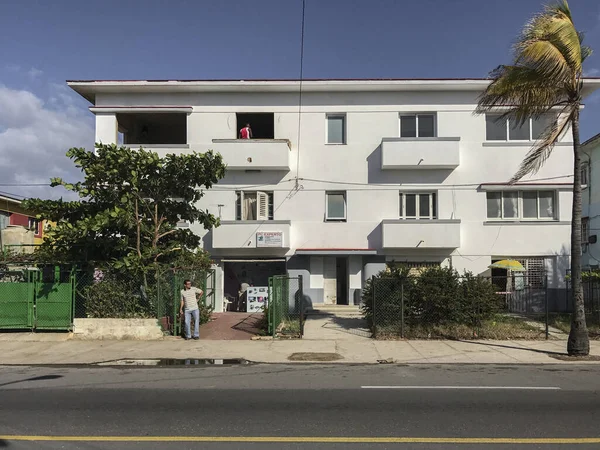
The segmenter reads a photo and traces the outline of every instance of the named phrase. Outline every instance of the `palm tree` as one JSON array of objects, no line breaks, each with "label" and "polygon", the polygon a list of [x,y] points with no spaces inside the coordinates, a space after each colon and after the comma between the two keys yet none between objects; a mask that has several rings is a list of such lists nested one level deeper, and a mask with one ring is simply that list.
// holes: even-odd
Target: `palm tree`
[{"label": "palm tree", "polygon": [[531,118],[540,119],[549,113],[553,114],[550,124],[528,153],[510,183],[514,183],[529,174],[536,173],[548,158],[558,140],[571,127],[573,139],[574,168],[571,243],[571,285],[574,307],[567,347],[569,355],[589,355],[589,345],[584,306],[581,265],[581,222],[582,208],[581,185],[581,164],[579,126],[579,116],[582,99],[583,75],[582,64],[592,52],[590,48],[582,45],[583,36],[575,27],[567,1],[563,1],[546,7],[543,12],[533,17],[524,27],[514,46],[513,64],[499,66],[490,75],[493,80],[481,96],[476,110],[477,114],[500,109],[503,113],[501,119],[513,119],[516,126],[521,126]]}]

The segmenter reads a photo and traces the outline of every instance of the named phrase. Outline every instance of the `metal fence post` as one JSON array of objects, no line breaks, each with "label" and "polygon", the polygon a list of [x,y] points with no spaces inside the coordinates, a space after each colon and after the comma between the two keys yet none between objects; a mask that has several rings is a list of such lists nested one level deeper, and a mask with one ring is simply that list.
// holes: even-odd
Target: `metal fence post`
[{"label": "metal fence post", "polygon": [[373,335],[376,336],[377,329],[376,312],[376,297],[375,293],[376,285],[376,280],[375,276],[372,276],[371,278],[372,310],[372,321]]},{"label": "metal fence post", "polygon": [[299,274],[298,278],[299,288],[298,293],[299,291],[299,297],[300,319],[300,337],[303,337],[304,332],[305,314],[304,307],[303,284],[303,276]]},{"label": "metal fence post", "polygon": [[549,314],[548,293],[548,277],[546,273],[544,282],[545,290],[545,335],[547,341],[549,338]]},{"label": "metal fence post", "polygon": [[401,284],[401,320],[400,337],[404,339],[404,308],[405,304],[404,293],[404,281],[402,281]]}]

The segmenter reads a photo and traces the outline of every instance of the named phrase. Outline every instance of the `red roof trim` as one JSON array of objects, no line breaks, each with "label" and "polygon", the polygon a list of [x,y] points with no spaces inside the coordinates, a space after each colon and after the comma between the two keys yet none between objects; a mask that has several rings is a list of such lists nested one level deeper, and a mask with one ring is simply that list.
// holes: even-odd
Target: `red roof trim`
[{"label": "red roof trim", "polygon": [[486,183],[481,183],[481,186],[488,186],[492,185],[505,186],[554,186],[558,185],[571,186],[574,184],[572,183],[561,182],[551,183],[543,183],[529,182],[531,183],[525,182],[516,183],[500,182],[488,182]]},{"label": "red roof trim", "polygon": [[[306,81],[310,82],[319,81],[491,81],[491,78],[310,78],[298,79],[290,78],[286,79],[281,79],[173,79],[151,80],[136,79],[122,80],[66,80],[67,83],[83,83],[106,82],[193,82],[293,82]],[[594,77],[587,77],[586,78],[591,79]]]},{"label": "red roof trim", "polygon": [[99,109],[116,109],[114,108],[123,109],[162,109],[179,108],[177,109],[186,108],[193,108],[192,106],[186,105],[137,105],[133,106],[121,105],[109,106],[106,105],[102,106],[91,106],[88,108]]},{"label": "red roof trim", "polygon": [[377,249],[365,248],[298,248],[295,250],[304,251],[372,251]]},{"label": "red roof trim", "polygon": [[[319,81],[491,81],[491,78],[472,77],[467,77],[461,78],[456,78],[305,78],[301,79],[293,78],[271,79],[255,79],[251,78],[245,79],[157,79],[151,80],[137,79],[115,80],[66,80],[67,83],[83,83],[106,82],[245,82],[293,82],[306,81],[310,82]],[[600,80],[600,77],[584,77],[584,80]]]}]

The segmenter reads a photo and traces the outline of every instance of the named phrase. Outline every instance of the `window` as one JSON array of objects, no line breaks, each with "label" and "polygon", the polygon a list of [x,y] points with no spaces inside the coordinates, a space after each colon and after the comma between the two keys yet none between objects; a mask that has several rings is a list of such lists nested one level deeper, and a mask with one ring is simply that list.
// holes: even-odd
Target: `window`
[{"label": "window", "polygon": [[589,175],[589,163],[585,162],[582,164],[581,171],[581,184],[583,187],[587,187],[588,183]]},{"label": "window", "polygon": [[29,218],[28,221],[28,228],[33,231],[34,231],[34,234],[39,236],[42,232],[41,227],[41,222],[38,220],[33,218]]},{"label": "window", "polygon": [[119,140],[125,145],[180,145],[187,144],[187,113],[117,113]]},{"label": "window", "polygon": [[0,211],[0,230],[5,229],[10,223],[10,214],[3,211]]},{"label": "window", "polygon": [[346,144],[346,116],[342,114],[337,114],[335,115],[327,115],[327,144]]},{"label": "window", "polygon": [[235,138],[240,138],[239,134],[242,128],[249,124],[251,129],[253,139],[274,139],[275,123],[274,113],[236,113],[236,118],[237,126],[235,131],[236,135]]},{"label": "window", "polygon": [[500,220],[504,219],[511,220],[552,220],[556,219],[555,199],[555,191],[506,191],[504,192],[487,192],[486,196],[487,204],[487,218],[490,219]]},{"label": "window", "polygon": [[346,192],[326,192],[326,221],[346,221]]},{"label": "window", "polygon": [[589,238],[589,217],[586,217],[582,218],[582,232],[581,230],[582,237],[581,239],[582,245],[588,244]]},{"label": "window", "polygon": [[492,258],[492,263],[496,262],[503,259],[513,259],[519,262],[525,268],[525,272],[511,272],[509,273],[502,269],[492,269],[492,282],[498,287],[501,292],[505,292],[520,291],[526,288],[533,289],[540,289],[544,288],[546,279],[545,259],[540,257],[521,258],[515,257],[500,257],[498,258]]},{"label": "window", "polygon": [[532,141],[538,139],[542,134],[551,124],[555,116],[551,114],[547,114],[538,119],[529,119],[523,124],[519,126],[514,119],[501,118],[502,114],[486,114],[486,141]]},{"label": "window", "polygon": [[236,194],[236,220],[252,221],[255,220],[273,220],[273,192],[249,191],[238,191]]},{"label": "window", "polygon": [[400,193],[400,218],[405,219],[436,219],[437,215],[437,197],[436,193]]},{"label": "window", "polygon": [[406,115],[402,114],[400,117],[400,137],[411,138],[435,137],[435,114],[418,114]]}]

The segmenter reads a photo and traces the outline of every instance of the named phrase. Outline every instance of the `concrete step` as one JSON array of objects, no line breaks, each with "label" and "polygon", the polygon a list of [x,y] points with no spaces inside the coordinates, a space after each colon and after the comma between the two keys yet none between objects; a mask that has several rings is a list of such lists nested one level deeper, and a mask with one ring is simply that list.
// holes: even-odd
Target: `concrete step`
[{"label": "concrete step", "polygon": [[318,304],[312,304],[312,310],[307,311],[307,314],[353,314],[360,315],[361,313],[359,305],[340,305]]}]

